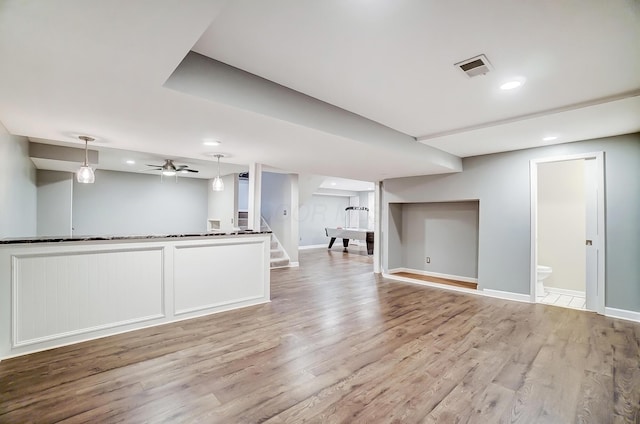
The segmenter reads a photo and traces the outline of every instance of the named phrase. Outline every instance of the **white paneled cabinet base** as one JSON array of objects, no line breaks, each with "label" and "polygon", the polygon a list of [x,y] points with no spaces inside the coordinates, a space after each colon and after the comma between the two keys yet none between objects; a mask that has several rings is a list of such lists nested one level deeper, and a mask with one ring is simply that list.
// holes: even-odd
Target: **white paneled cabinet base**
[{"label": "white paneled cabinet base", "polygon": [[236,308],[268,302],[270,298],[269,256],[270,234],[254,234],[207,237],[169,238],[14,244],[0,245],[0,359],[119,333]]}]

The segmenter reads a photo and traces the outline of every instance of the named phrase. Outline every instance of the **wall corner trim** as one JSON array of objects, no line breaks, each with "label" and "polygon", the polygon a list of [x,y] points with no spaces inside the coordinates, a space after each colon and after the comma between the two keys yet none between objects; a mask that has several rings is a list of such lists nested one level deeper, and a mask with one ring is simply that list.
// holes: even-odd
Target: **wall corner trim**
[{"label": "wall corner trim", "polygon": [[633,311],[614,308],[609,307],[605,307],[605,316],[609,317],[638,322],[640,322],[640,312]]}]

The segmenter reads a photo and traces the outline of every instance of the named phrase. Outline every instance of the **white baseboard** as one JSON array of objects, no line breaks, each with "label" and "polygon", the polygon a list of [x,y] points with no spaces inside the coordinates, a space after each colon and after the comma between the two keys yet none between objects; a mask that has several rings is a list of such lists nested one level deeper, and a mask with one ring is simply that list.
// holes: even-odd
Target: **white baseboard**
[{"label": "white baseboard", "polygon": [[558,288],[547,286],[545,284],[544,288],[550,293],[565,295],[580,297],[585,297],[585,292],[583,291],[574,290]]},{"label": "white baseboard", "polygon": [[627,320],[631,321],[640,322],[640,312],[626,310],[608,307],[605,307],[605,316],[615,318]]},{"label": "white baseboard", "polygon": [[309,245],[303,246],[299,246],[298,249],[300,250],[304,250],[320,248],[326,248],[328,247],[328,243],[326,244]]},{"label": "white baseboard", "polygon": [[479,290],[470,289],[443,284],[435,283],[419,280],[398,276],[390,273],[393,272],[402,272],[403,268],[397,268],[395,269],[389,270],[389,274],[383,272],[383,277],[388,279],[410,283],[425,286],[466,293],[481,296],[497,298],[506,300],[517,301],[527,303],[531,303],[529,295],[517,293],[494,290],[489,289]]},{"label": "white baseboard", "polygon": [[463,282],[477,283],[478,282],[477,278],[454,275],[439,273],[421,270],[407,268],[401,267],[403,268],[396,268],[389,270],[389,273],[402,272],[414,273],[415,274],[434,277],[455,280]]},{"label": "white baseboard", "polygon": [[474,294],[480,294],[478,290],[468,289],[466,288],[443,284],[420,280],[400,276],[393,274],[382,273],[382,276],[389,279],[419,285],[436,288],[439,288],[454,291],[467,293]]},{"label": "white baseboard", "polygon": [[531,296],[528,294],[524,294],[504,291],[489,289],[483,289],[482,291],[485,296],[503,299],[517,301],[527,303],[531,303]]}]

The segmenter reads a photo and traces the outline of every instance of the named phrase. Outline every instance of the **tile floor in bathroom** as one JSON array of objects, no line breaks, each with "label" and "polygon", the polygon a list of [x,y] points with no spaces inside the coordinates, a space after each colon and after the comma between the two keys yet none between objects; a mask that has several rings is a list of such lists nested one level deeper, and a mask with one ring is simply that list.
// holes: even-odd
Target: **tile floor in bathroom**
[{"label": "tile floor in bathroom", "polygon": [[545,296],[541,296],[537,297],[537,302],[550,305],[559,306],[582,310],[586,310],[586,302],[584,296],[579,296],[563,294],[555,293],[547,291]]}]

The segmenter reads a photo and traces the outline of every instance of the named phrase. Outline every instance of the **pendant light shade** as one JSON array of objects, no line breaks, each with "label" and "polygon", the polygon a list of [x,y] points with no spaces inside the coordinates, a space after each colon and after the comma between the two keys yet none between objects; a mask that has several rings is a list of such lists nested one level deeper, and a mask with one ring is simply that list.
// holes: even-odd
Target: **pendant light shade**
[{"label": "pendant light shade", "polygon": [[217,158],[218,162],[218,172],[212,183],[212,190],[215,191],[223,191],[224,189],[224,184],[220,176],[220,158],[224,156],[220,154],[216,154],[215,157]]},{"label": "pendant light shade", "polygon": [[83,166],[76,172],[77,180],[80,183],[85,183],[89,184],[95,182],[95,175],[91,167],[87,166]]},{"label": "pendant light shade", "polygon": [[79,183],[83,183],[90,184],[95,182],[95,175],[93,170],[88,164],[88,141],[94,141],[94,138],[86,136],[79,136],[79,139],[85,141],[85,159],[83,164],[76,173],[77,181]]},{"label": "pendant light shade", "polygon": [[224,184],[222,180],[218,175],[213,181],[212,186],[212,190],[215,191],[223,191],[224,189]]}]

